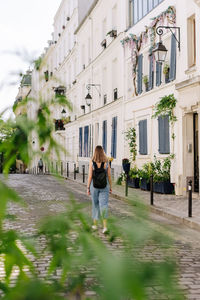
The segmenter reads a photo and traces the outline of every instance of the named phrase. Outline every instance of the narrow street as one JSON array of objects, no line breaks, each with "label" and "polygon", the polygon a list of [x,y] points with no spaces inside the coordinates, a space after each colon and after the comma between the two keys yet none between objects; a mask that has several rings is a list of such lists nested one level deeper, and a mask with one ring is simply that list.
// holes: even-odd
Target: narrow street
[{"label": "narrow street", "polygon": [[[55,178],[51,176],[47,176],[21,175],[15,174],[10,176],[8,182],[10,187],[14,188],[21,196],[27,204],[27,207],[21,207],[14,203],[10,204],[9,213],[16,214],[17,218],[16,220],[8,223],[7,226],[11,227],[27,235],[33,235],[36,229],[35,226],[42,217],[59,212],[63,211],[66,204],[70,198],[70,192],[73,193],[75,198],[81,202],[90,202],[89,198],[86,194],[85,188],[81,185],[70,180],[65,180],[60,182]],[[179,263],[180,271],[180,282],[184,289],[187,290],[187,299],[195,300],[200,298],[200,243],[199,232],[186,227],[177,221],[173,221],[157,215],[152,213],[150,225],[165,231],[175,240],[173,245]],[[110,197],[110,214],[116,215],[124,218],[130,215],[129,205],[122,201]],[[37,266],[42,277],[46,274],[49,258],[50,257],[46,257],[37,262]],[[157,252],[155,249],[149,249],[148,256],[154,258]],[[106,238],[101,233],[102,239]],[[117,245],[113,244],[113,248],[117,247]]]}]

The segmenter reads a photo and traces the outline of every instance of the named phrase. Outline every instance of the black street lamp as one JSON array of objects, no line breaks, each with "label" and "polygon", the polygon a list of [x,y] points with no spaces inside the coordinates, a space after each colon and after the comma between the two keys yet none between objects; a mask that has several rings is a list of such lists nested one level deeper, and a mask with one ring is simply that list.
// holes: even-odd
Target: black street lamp
[{"label": "black street lamp", "polygon": [[[87,84],[86,88],[88,89],[88,93],[85,98],[86,102],[87,105],[90,106],[91,106],[91,103],[92,97],[90,93],[90,88],[94,86],[96,89],[99,95],[100,98],[101,96],[100,90],[101,86],[100,84]],[[98,87],[99,89],[96,88]]]},{"label": "black street lamp", "polygon": [[[161,40],[161,36],[163,35],[163,29],[169,29],[174,37],[177,43],[178,43],[178,48],[180,52],[180,27],[161,26],[158,26],[156,30],[156,33],[160,36],[160,40],[157,44],[155,48],[153,50],[154,56],[155,54],[156,61],[163,63],[165,61],[168,49],[167,51],[166,47],[163,44]],[[174,34],[173,30],[178,31],[178,37],[177,39],[175,32]]]}]

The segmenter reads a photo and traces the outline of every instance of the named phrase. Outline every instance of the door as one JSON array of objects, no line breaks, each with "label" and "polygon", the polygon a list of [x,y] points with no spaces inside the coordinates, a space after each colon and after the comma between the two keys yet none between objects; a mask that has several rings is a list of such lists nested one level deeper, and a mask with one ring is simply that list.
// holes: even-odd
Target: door
[{"label": "door", "polygon": [[194,192],[199,192],[199,154],[198,137],[198,115],[199,114],[195,113],[193,118],[194,130]]}]

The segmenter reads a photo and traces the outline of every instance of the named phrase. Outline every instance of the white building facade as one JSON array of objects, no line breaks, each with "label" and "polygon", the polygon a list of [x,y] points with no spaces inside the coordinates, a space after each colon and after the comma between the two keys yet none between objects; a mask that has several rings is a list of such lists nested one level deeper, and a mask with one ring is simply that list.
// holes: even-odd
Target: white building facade
[{"label": "white building facade", "polygon": [[[199,118],[200,76],[200,58],[197,54],[200,47],[199,21],[200,13],[199,1],[175,0],[91,0],[77,1],[63,0],[56,14],[54,21],[54,33],[45,54],[39,71],[34,70],[32,77],[32,97],[46,99],[54,96],[56,92],[65,94],[72,104],[73,112],[66,110],[66,117],[69,122],[62,127],[58,126],[55,135],[68,151],[61,159],[65,170],[67,161],[72,171],[75,162],[81,171],[82,165],[88,165],[94,149],[97,144],[102,144],[107,155],[114,158],[112,165],[112,171],[115,178],[121,173],[121,159],[130,155],[124,133],[129,127],[135,127],[137,136],[137,150],[136,163],[139,168],[146,162],[153,160],[154,156],[161,159],[173,154],[171,173],[171,180],[175,185],[176,195],[182,195],[186,192],[188,180],[192,178],[195,192],[199,192],[199,151],[200,147],[199,130],[200,122]],[[178,100],[174,111],[177,121],[172,125],[167,118],[152,118],[156,103],[166,95],[172,95]],[[172,30],[176,37],[168,30],[164,30],[162,37],[163,43],[168,50],[166,60],[164,64],[156,62],[152,49],[159,40],[156,30],[158,26],[180,27],[180,51],[178,45],[178,30]],[[54,111],[54,116],[57,121],[61,120],[61,112],[60,108]],[[51,159],[56,163],[56,156],[54,152]],[[92,99],[84,99],[89,92]],[[30,116],[34,110],[31,106]],[[167,68],[169,72],[162,73]]]}]

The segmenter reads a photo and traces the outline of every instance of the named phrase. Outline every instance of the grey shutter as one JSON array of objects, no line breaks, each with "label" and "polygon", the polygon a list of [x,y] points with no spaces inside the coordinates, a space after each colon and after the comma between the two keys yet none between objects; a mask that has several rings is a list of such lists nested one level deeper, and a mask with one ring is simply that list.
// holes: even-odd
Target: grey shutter
[{"label": "grey shutter", "polygon": [[147,120],[143,120],[143,136],[144,150],[143,155],[147,155],[148,151],[147,146]]},{"label": "grey shutter", "polygon": [[177,47],[176,42],[177,44],[175,36],[172,33],[171,40],[171,50],[170,65],[169,80],[171,81],[175,80],[176,76],[176,49]]},{"label": "grey shutter", "polygon": [[139,153],[142,155],[146,155],[148,153],[147,140],[147,120],[143,120],[139,122]]},{"label": "grey shutter", "polygon": [[158,62],[156,62],[156,86],[160,86],[161,85],[162,71],[162,63]]},{"label": "grey shutter", "polygon": [[114,158],[116,158],[117,154],[117,117],[115,117],[115,136],[114,151]]},{"label": "grey shutter", "polygon": [[169,116],[164,116],[166,117],[159,117],[158,120],[158,125],[159,143],[159,148],[158,150],[160,154],[169,154],[170,152],[170,146],[169,129]]},{"label": "grey shutter", "polygon": [[153,89],[154,83],[154,75],[153,60],[153,56],[152,54],[149,58],[149,90]]},{"label": "grey shutter", "polygon": [[143,56],[142,54],[138,56],[138,68],[137,72],[138,70],[137,75],[137,88],[138,94],[141,94],[142,92],[142,78],[143,72],[142,74],[143,68]]}]

